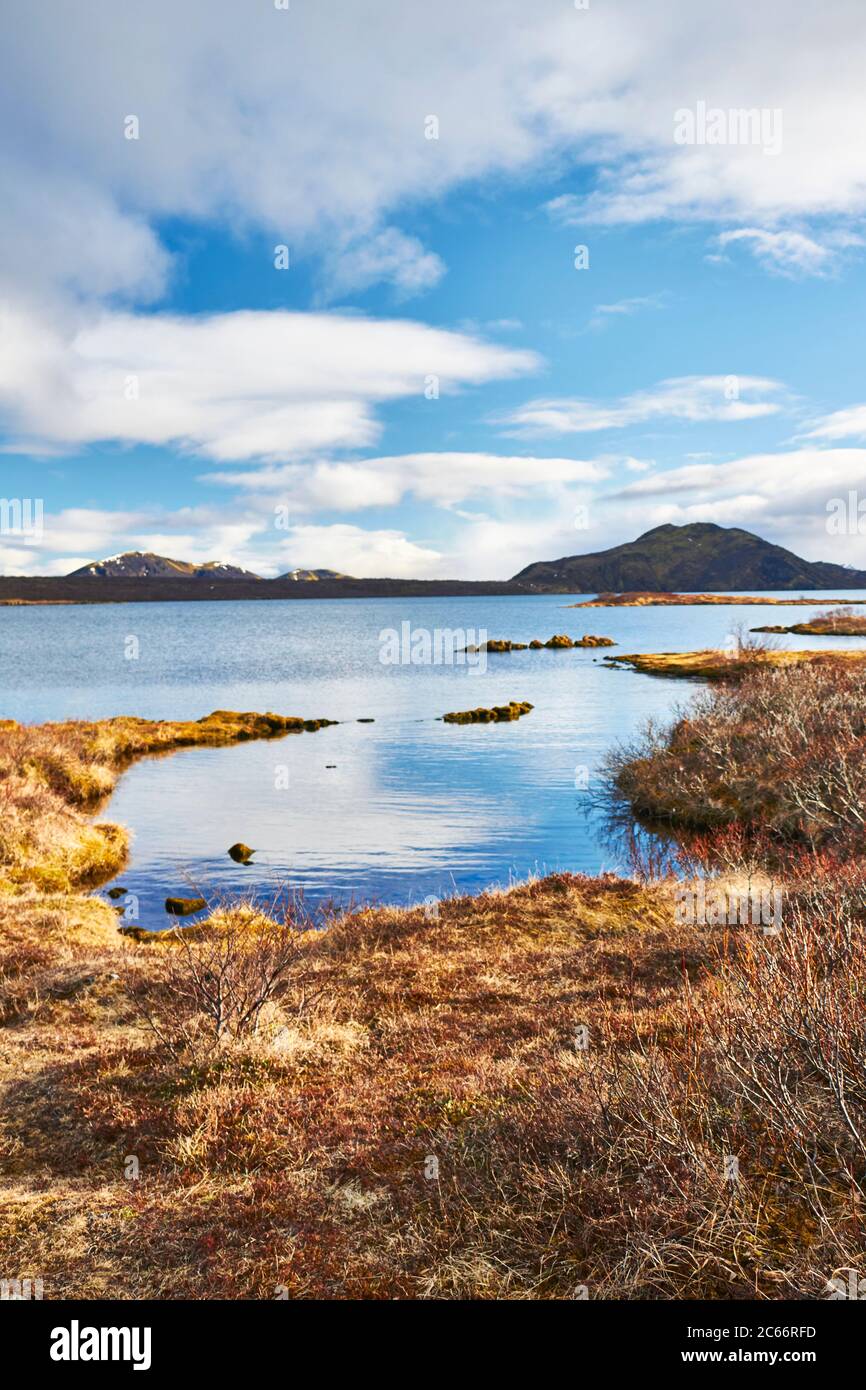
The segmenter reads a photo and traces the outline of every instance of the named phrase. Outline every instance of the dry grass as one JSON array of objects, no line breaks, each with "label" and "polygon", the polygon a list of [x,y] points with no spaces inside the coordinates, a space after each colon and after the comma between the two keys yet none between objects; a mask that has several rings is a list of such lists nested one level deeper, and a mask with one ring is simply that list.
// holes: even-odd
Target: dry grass
[{"label": "dry grass", "polygon": [[[88,944],[58,943],[27,971],[38,997],[6,1024],[0,1151],[9,1183],[0,1238],[0,1267],[40,1269],[52,1296],[92,1289],[93,1246],[81,1234],[89,1221],[98,1225],[100,1258],[117,1296],[270,1297],[281,1283],[297,1296],[568,1296],[603,1263],[603,1228],[592,1235],[565,1187],[585,1182],[573,1124],[586,1103],[587,1056],[574,1047],[580,1024],[597,1038],[605,1027],[654,1036],[674,1008],[686,976],[697,977],[708,947],[702,932],[672,929],[669,893],[617,880],[557,878],[504,893],[442,903],[436,919],[419,910],[365,912],[297,936],[298,967],[316,1005],[299,1014],[290,996],[274,1001],[255,1036],[228,1043],[205,1063],[193,1054],[181,1063],[142,1024],[126,982],[149,971],[158,986],[167,953],[116,937],[92,955]],[[141,1163],[137,1182],[123,1177],[128,1155]]]},{"label": "dry grass", "polygon": [[805,900],[782,938],[676,924],[669,886],[561,876],[502,893],[441,903],[438,918],[419,910],[365,911],[296,937],[298,977],[316,1002],[299,1013],[291,979],[263,1013],[255,1035],[227,1040],[207,1056],[165,1048],[142,1023],[135,1002],[143,974],[158,993],[167,955],[179,961],[177,941],[155,951],[117,937],[110,945],[56,940],[22,972],[39,988],[4,1028],[0,1152],[6,1183],[0,1216],[0,1267],[44,1277],[47,1296],[201,1298],[307,1297],[568,1299],[578,1296],[628,1298],[819,1296],[835,1270],[862,1260],[864,1044],[858,1017],[866,976],[862,937],[850,913]]},{"label": "dry grass", "polygon": [[841,661],[856,666],[866,660],[866,651],[855,650],[838,652],[777,650],[755,647],[751,649],[726,650],[706,650],[694,652],[650,653],[610,656],[604,659],[609,665],[623,665],[645,674],[706,680],[731,680],[744,678],[758,667],[786,668],[804,665],[819,665]]},{"label": "dry grass", "polygon": [[[42,1277],[47,1298],[553,1298],[738,1298],[822,1295],[837,1269],[862,1264],[866,1139],[862,882],[794,893],[779,937],[680,921],[670,884],[562,875],[512,889],[415,909],[369,910],[338,918],[319,931],[293,920],[276,923],[241,905],[148,940],[122,934],[105,904],[64,892],[0,894],[0,1265],[5,1277]],[[96,769],[130,756],[127,731],[73,725],[62,759],[46,760],[57,739],[28,730],[32,783],[80,818]],[[41,834],[32,827],[23,841],[31,870]],[[792,687],[769,671],[781,712]],[[46,804],[34,795],[17,814],[40,816]],[[854,697],[848,694],[828,714],[838,722]]]},{"label": "dry grass", "polygon": [[766,626],[753,629],[754,632],[767,632],[806,635],[866,636],[866,616],[858,615],[843,607],[825,612],[806,622],[787,626]]}]

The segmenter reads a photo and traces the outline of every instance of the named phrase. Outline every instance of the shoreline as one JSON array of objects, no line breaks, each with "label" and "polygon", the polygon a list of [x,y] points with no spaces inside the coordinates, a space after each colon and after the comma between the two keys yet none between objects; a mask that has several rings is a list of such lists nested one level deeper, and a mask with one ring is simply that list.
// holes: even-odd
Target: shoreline
[{"label": "shoreline", "polygon": [[[67,605],[77,606],[161,602],[268,602],[284,600],[309,601],[432,598],[545,597],[584,598],[581,592],[567,586],[544,586],[506,581],[352,579],[310,582],[275,579],[210,581],[190,578],[73,578],[0,576],[0,608]],[[826,590],[814,590],[820,597],[802,598],[802,586],[791,590],[792,598],[779,597],[780,590],[768,590],[765,597],[752,591],[724,590],[714,594],[597,595],[578,603],[563,605],[568,608],[610,608],[718,606],[784,606],[853,605],[866,604],[866,598],[838,598],[838,585]]]},{"label": "shoreline", "polygon": [[92,819],[114,790],[119,776],[138,759],[197,746],[224,746],[256,739],[268,740],[317,731],[337,721],[262,713],[219,710],[194,721],[151,720],[120,715],[97,721],[68,721],[27,725],[11,720],[0,720],[0,756],[5,780],[7,848],[0,866],[0,897],[16,898],[24,891],[72,894],[99,886],[122,871],[127,862],[129,834],[124,826]]}]

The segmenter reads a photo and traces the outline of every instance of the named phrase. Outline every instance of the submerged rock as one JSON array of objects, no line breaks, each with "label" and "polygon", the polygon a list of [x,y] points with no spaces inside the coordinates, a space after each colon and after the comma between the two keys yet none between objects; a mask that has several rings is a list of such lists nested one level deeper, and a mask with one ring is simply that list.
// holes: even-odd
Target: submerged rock
[{"label": "submerged rock", "polygon": [[115,900],[120,898],[128,892],[127,888],[122,886],[115,886],[108,890],[107,891],[107,895],[110,899]]},{"label": "submerged rock", "polygon": [[194,898],[168,897],[165,901],[165,909],[168,914],[175,916],[187,916],[206,908],[206,900],[200,897]]}]

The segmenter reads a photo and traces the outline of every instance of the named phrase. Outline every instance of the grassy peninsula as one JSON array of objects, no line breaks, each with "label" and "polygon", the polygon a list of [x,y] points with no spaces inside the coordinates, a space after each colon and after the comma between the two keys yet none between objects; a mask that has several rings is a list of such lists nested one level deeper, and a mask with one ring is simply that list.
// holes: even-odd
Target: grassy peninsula
[{"label": "grassy peninsula", "polygon": [[768,625],[751,629],[754,633],[782,633],[802,635],[831,636],[866,636],[866,616],[851,613],[842,608],[829,611],[803,623],[786,626]]},{"label": "grassy peninsula", "polygon": [[[565,606],[569,608],[682,606],[814,606],[817,600],[803,597],[779,598],[766,595],[753,596],[734,593],[721,594],[705,593],[679,593],[642,591],[638,592],[609,592],[597,594],[596,598]],[[821,601],[841,605],[855,605],[865,603],[865,599],[834,599]]]},{"label": "grassy peninsula", "polygon": [[776,650],[755,647],[726,650],[713,649],[691,652],[625,654],[603,658],[608,665],[628,667],[645,674],[693,679],[729,681],[741,679],[759,668],[788,668],[800,665],[815,665],[843,663],[858,667],[866,658],[866,650],[852,650],[839,652]]}]

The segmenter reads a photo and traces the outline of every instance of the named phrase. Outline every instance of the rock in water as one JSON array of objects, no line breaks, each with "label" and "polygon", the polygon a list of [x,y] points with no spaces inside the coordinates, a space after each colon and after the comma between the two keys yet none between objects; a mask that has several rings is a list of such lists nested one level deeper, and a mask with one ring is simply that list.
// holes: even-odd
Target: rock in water
[{"label": "rock in water", "polygon": [[206,908],[206,900],[200,897],[192,898],[168,897],[165,901],[165,911],[171,915],[178,916],[187,916]]},{"label": "rock in water", "polygon": [[230,857],[237,863],[244,865],[248,865],[255,851],[244,843],[238,842],[229,848],[227,852]]}]

